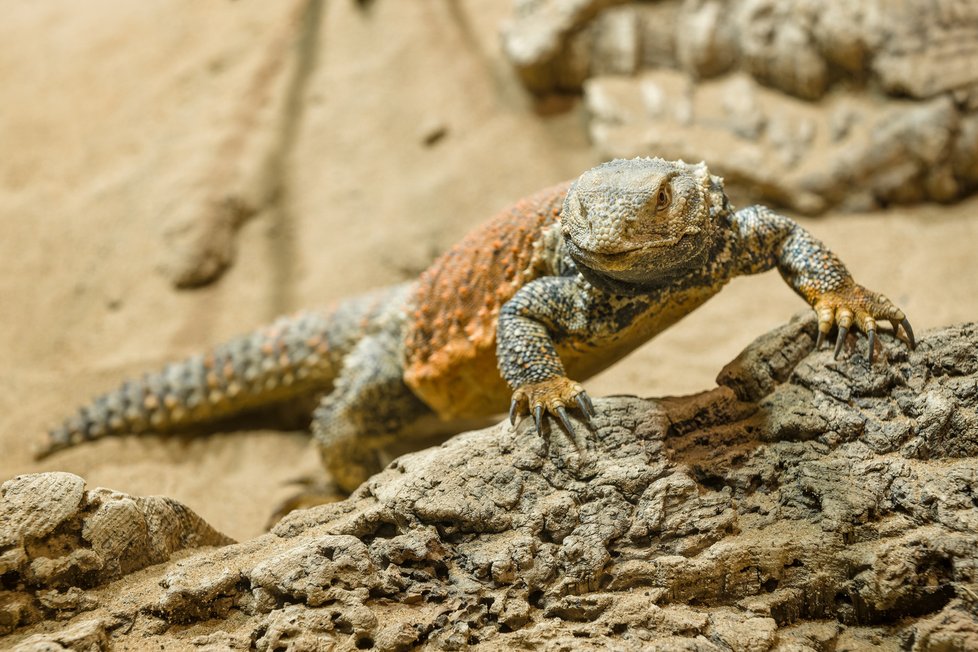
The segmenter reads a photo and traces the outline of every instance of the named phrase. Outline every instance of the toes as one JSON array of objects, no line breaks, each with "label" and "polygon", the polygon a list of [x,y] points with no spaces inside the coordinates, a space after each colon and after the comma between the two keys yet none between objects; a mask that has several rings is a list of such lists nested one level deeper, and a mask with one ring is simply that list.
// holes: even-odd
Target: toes
[{"label": "toes", "polygon": [[911,349],[915,349],[916,345],[914,335],[910,323],[904,315],[900,323],[906,333],[908,340],[909,345]]},{"label": "toes", "polygon": [[545,417],[549,415],[559,418],[569,433],[573,434],[569,412],[573,409],[580,409],[583,420],[588,421],[595,415],[595,410],[590,398],[580,385],[564,377],[557,377],[544,381],[523,386],[513,391],[509,412],[509,421],[515,426],[521,415],[532,414],[538,433],[543,434]]},{"label": "toes", "polygon": [[835,320],[839,327],[848,330],[852,326],[854,318],[854,314],[852,310],[845,306],[841,306],[836,311]]},{"label": "toes", "polygon": [[575,400],[579,408],[588,421],[597,414],[596,413],[592,401],[585,391],[583,391],[575,396]]},{"label": "toes", "polygon": [[819,328],[819,329],[815,345],[815,351],[819,351],[822,347],[824,343],[826,337],[826,333]]},{"label": "toes", "polygon": [[894,336],[905,341],[910,348],[915,348],[915,341],[911,327],[903,312],[884,296],[856,284],[850,287],[824,293],[814,306],[818,319],[818,334],[814,348],[819,351],[825,343],[833,326],[838,326],[838,334],[835,343],[833,355],[837,359],[841,353],[847,337],[854,326],[868,336],[868,346],[867,359],[871,365],[875,360],[878,343],[878,319],[888,321],[892,324]]},{"label": "toes", "polygon": [[556,412],[561,422],[567,433],[573,436],[574,432],[573,427],[565,407],[561,405],[556,407]]},{"label": "toes", "polygon": [[838,333],[834,351],[834,358],[838,358],[853,322],[854,316],[853,312],[848,308],[843,306],[836,309],[836,322],[838,325]]},{"label": "toes", "polygon": [[819,350],[825,341],[835,321],[835,311],[830,305],[819,304],[815,307],[818,318],[818,336],[815,349]]},{"label": "toes", "polygon": [[871,366],[875,356],[875,349],[877,324],[873,316],[869,313],[860,309],[855,315],[861,330],[867,334],[868,338],[868,361]]},{"label": "toes", "polygon": [[849,327],[840,325],[839,327],[833,355],[835,359],[837,359],[841,351],[849,331]]}]

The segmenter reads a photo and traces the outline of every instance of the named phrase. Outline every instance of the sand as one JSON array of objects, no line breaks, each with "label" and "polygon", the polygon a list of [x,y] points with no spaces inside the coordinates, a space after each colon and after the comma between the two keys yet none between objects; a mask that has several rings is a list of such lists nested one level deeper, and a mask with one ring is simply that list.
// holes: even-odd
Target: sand
[{"label": "sand", "polygon": [[[318,460],[304,432],[248,431],[188,440],[147,437],[104,440],[33,463],[30,446],[79,403],[133,375],[260,325],[278,314],[408,278],[473,225],[522,195],[577,174],[599,161],[586,140],[582,107],[541,117],[500,54],[496,26],[509,12],[510,2],[447,1],[373,2],[365,12],[352,2],[324,2],[314,66],[305,85],[293,145],[284,158],[278,200],[247,223],[238,235],[236,262],[220,282],[197,291],[176,291],[164,271],[167,227],[208,178],[215,153],[275,35],[294,12],[295,3],[91,2],[8,3],[0,26],[0,293],[0,480],[25,472],[62,469],[84,476],[88,483],[142,495],[165,494],[186,503],[224,533],[241,540],[260,533],[275,505],[296,490],[290,481],[319,473]],[[947,206],[929,205],[801,220],[842,257],[860,282],[885,293],[905,309],[917,330],[978,318],[978,198]],[[711,387],[719,368],[753,339],[805,307],[774,273],[736,280],[717,298],[587,386],[593,394],[677,395]],[[446,135],[431,146],[424,143],[427,134],[443,129]]]}]

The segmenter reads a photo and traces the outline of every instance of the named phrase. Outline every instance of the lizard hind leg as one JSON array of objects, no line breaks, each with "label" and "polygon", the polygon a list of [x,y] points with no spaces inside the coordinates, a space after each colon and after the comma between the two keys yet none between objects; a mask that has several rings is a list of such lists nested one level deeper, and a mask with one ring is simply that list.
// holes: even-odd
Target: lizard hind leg
[{"label": "lizard hind leg", "polygon": [[400,434],[433,416],[432,410],[412,393],[404,381],[400,350],[400,338],[393,333],[379,333],[363,338],[347,357],[331,392],[323,398],[313,416],[312,431],[324,463],[340,490],[349,493],[381,468],[381,450],[397,439]]}]

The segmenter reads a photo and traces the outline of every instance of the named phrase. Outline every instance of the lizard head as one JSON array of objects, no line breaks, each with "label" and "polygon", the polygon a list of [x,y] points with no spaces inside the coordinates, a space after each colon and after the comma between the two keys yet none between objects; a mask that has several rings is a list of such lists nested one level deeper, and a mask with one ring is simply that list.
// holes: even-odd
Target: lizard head
[{"label": "lizard head", "polygon": [[721,178],[711,176],[704,164],[692,165],[655,158],[637,158],[628,160],[617,159],[598,166],[582,174],[571,186],[564,201],[560,219],[565,245],[580,271],[589,281],[613,290],[637,292],[644,287],[654,287],[704,264],[717,235],[717,227],[713,215],[726,207]]}]

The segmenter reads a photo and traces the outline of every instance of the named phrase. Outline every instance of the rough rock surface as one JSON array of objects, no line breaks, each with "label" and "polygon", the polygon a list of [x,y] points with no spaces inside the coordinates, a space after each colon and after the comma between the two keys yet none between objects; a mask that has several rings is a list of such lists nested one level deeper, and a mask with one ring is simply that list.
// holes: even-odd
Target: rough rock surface
[{"label": "rough rock surface", "polygon": [[[457,436],[444,445],[402,457],[343,502],[292,514],[267,535],[243,543],[195,553],[100,588],[98,581],[76,590],[88,609],[65,624],[51,621],[16,631],[3,642],[17,649],[101,649],[110,645],[175,649],[405,649],[422,643],[436,649],[477,648],[723,650],[964,650],[978,647],[978,502],[974,489],[978,474],[978,324],[951,327],[927,333],[914,353],[884,335],[885,363],[867,367],[863,341],[838,362],[826,351],[812,354],[814,321],[800,318],[758,340],[720,373],[718,388],[693,396],[653,400],[619,397],[601,400],[593,433],[580,427],[576,441],[554,429],[543,439],[526,423],[514,430],[505,425]],[[15,598],[24,591],[4,573],[4,588]]]},{"label": "rough rock surface", "polygon": [[839,91],[817,104],[806,103],[767,88],[742,73],[697,83],[681,72],[662,70],[635,77],[607,76],[590,79],[585,83],[585,101],[590,115],[589,130],[592,139],[609,158],[648,155],[709,161],[736,191],[805,213],[814,214],[835,206],[850,210],[870,210],[891,204],[924,201],[950,201],[978,188],[978,113],[962,111],[947,94],[925,101],[888,99],[851,91]]},{"label": "rough rock surface", "polygon": [[884,0],[867,2],[795,0],[788,1],[664,0],[656,2],[619,2],[571,0],[517,1],[516,17],[504,30],[504,49],[529,89],[539,93],[584,91],[591,116],[590,135],[605,156],[655,155],[709,160],[711,167],[752,195],[813,214],[837,205],[854,211],[925,200],[947,202],[975,191],[978,180],[978,7],[970,2],[917,0],[895,3]]},{"label": "rough rock surface", "polygon": [[670,65],[701,79],[741,69],[772,87],[808,100],[820,99],[833,85],[867,84],[888,94],[926,99],[949,91],[974,108],[978,100],[978,7],[967,0],[923,0],[854,2],[841,0],[516,0],[513,18],[502,29],[504,51],[532,91],[579,90],[584,79],[609,72],[632,73],[647,67]]},{"label": "rough rock surface", "polygon": [[234,542],[216,531],[185,506],[167,497],[135,497],[101,488],[86,491],[84,479],[68,473],[52,472],[19,476],[0,485],[0,635],[45,618],[63,619],[94,608],[98,603],[86,591],[149,566],[169,560],[176,552],[193,547],[226,545]]}]

